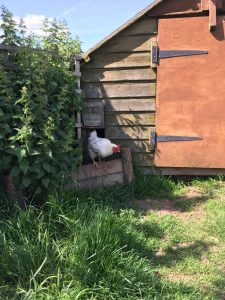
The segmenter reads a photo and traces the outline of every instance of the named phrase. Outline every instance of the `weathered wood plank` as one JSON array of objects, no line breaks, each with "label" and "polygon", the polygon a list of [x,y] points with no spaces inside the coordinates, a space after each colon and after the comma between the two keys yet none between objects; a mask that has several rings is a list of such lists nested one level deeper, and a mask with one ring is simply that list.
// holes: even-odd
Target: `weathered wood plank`
[{"label": "weathered wood plank", "polygon": [[150,130],[153,130],[154,128],[155,127],[145,126],[132,126],[128,127],[122,126],[107,126],[105,129],[105,134],[107,138],[117,140],[115,139],[119,140],[122,139],[122,140],[126,139],[130,139],[145,140],[149,139],[150,134]]},{"label": "weathered wood plank", "polygon": [[75,189],[76,188],[83,189],[98,188],[96,187],[111,186],[121,184],[125,183],[124,182],[124,179],[122,171],[121,173],[117,173],[109,175],[98,177],[93,178],[95,177],[89,179],[76,182],[74,182]]},{"label": "weathered wood plank", "polygon": [[83,84],[82,89],[83,87],[84,94],[86,98],[92,98],[92,99],[96,98],[100,99],[105,98],[113,98],[130,97],[128,98],[135,97],[152,97],[156,95],[156,84],[154,83],[148,82],[150,83],[119,83],[115,84],[105,83],[99,83],[101,84],[95,83]]},{"label": "weathered wood plank", "polygon": [[209,0],[201,0],[201,9],[202,11],[206,11],[209,10]]},{"label": "weathered wood plank", "polygon": [[[209,0],[201,0],[201,10],[204,11],[208,11],[209,9]],[[222,9],[223,7],[223,2],[225,3],[223,0],[216,0],[216,3],[217,9]]]},{"label": "weathered wood plank", "polygon": [[155,40],[155,36],[143,35],[137,35],[135,36],[126,36],[116,37],[103,46],[98,50],[98,54],[99,53],[117,52],[115,53],[123,52],[135,52],[150,51],[151,49],[151,41],[153,37]]},{"label": "weathered wood plank", "polygon": [[158,169],[153,166],[143,167],[139,166],[139,168],[138,168],[141,174],[147,176],[148,176],[151,175],[149,176],[160,174],[160,171]]},{"label": "weathered wood plank", "polygon": [[105,176],[110,175],[116,173],[121,173],[123,169],[122,162],[122,160],[120,159],[116,159],[118,160],[114,160],[101,162],[98,163],[97,168],[92,165],[85,165],[81,166],[78,174],[74,173],[71,174],[72,178],[76,181],[80,181],[89,179],[97,177]]},{"label": "weathered wood plank", "polygon": [[156,72],[152,69],[148,67],[148,68],[130,69],[123,70],[119,69],[108,70],[102,69],[97,69],[83,70],[82,75],[82,79],[81,77],[82,82],[110,82],[121,81],[119,82],[128,81],[149,80],[156,80]]},{"label": "weathered wood plank", "polygon": [[132,156],[130,148],[123,148],[121,152],[122,152],[122,159],[123,169],[124,183],[126,184],[130,184],[134,179],[134,174],[133,165]]},{"label": "weathered wood plank", "polygon": [[127,126],[140,125],[155,125],[155,114],[153,113],[131,113],[127,114],[121,113],[114,114],[116,113],[105,114],[105,125],[108,126],[114,126],[123,125]]},{"label": "weathered wood plank", "polygon": [[221,169],[207,168],[209,169],[201,168],[157,168],[158,171],[163,175],[186,176],[210,176],[225,175],[225,169]]},{"label": "weathered wood plank", "polygon": [[138,67],[142,67],[149,66],[150,68],[150,54],[148,53],[116,53],[100,54],[94,53],[91,57],[91,61],[88,63],[82,65],[82,69],[91,69],[96,68],[100,69],[105,68],[117,68]]},{"label": "weathered wood plank", "polygon": [[154,159],[154,155],[150,153],[132,153],[132,155],[134,163],[135,166],[146,167],[150,167],[154,166],[153,159]]},{"label": "weathered wood plank", "polygon": [[121,146],[121,148],[130,148],[132,152],[147,152],[152,152],[150,148],[150,144],[149,140],[134,140],[130,139],[124,140],[119,140],[113,139],[112,142]]},{"label": "weathered wood plank", "polygon": [[156,106],[155,99],[156,98],[151,98],[149,99],[133,99],[129,100],[117,99],[103,99],[103,102],[105,106],[105,111],[108,112],[124,112],[143,111],[155,111]]},{"label": "weathered wood plank", "polygon": [[141,18],[141,19],[137,21],[133,24],[131,25],[120,33],[119,36],[130,35],[148,34],[152,34],[157,33],[157,21],[156,19],[146,18]]},{"label": "weathered wood plank", "polygon": [[84,106],[82,110],[82,115],[83,123],[84,127],[90,127],[99,128],[103,128],[104,126],[104,109],[102,101],[94,101],[92,102],[84,102]]},{"label": "weathered wood plank", "polygon": [[217,22],[217,13],[216,0],[209,0],[209,30],[212,31],[216,28]]}]

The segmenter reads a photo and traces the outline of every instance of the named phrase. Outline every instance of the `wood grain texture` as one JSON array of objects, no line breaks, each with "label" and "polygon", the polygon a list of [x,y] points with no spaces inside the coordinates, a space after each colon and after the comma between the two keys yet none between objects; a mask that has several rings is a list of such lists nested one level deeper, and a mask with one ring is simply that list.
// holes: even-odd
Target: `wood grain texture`
[{"label": "wood grain texture", "polygon": [[106,161],[98,163],[97,168],[92,165],[85,165],[81,166],[80,171],[79,169],[79,174],[73,173],[71,175],[74,180],[78,181],[86,180],[92,178],[110,175],[116,173],[121,173],[123,169],[121,158],[116,160]]},{"label": "wood grain texture", "polygon": [[132,156],[130,148],[123,148],[121,152],[122,156],[123,171],[124,181],[124,182],[126,185],[131,183],[134,179],[134,172],[133,167]]},{"label": "wood grain texture", "polygon": [[117,173],[109,175],[99,177],[95,177],[88,179],[76,182],[74,182],[74,184],[75,188],[84,189],[96,188],[101,187],[108,186],[112,186],[125,183],[124,182],[124,177],[122,171],[121,173]]},{"label": "wood grain texture", "polygon": [[82,110],[82,118],[84,127],[101,128],[105,127],[104,126],[104,107],[102,101],[94,101],[92,102],[84,102],[84,106]]},{"label": "wood grain texture", "polygon": [[136,35],[145,34],[149,34],[149,35],[157,33],[157,21],[156,19],[146,18],[142,18],[137,21],[121,32],[118,36]]},{"label": "wood grain texture", "polygon": [[151,49],[150,44],[151,46],[151,42],[152,38],[156,35],[151,36],[149,35],[138,35],[134,36],[120,36],[116,37],[110,41],[105,45],[99,49],[98,48],[98,53],[102,53],[115,52],[117,53],[122,52],[135,52],[150,51]]},{"label": "wood grain texture", "polygon": [[108,98],[116,98],[127,97],[131,98],[138,97],[151,97],[155,96],[156,92],[156,84],[154,83],[148,82],[150,83],[119,83],[115,84],[103,83],[98,84],[93,83],[87,84],[83,84],[82,88],[84,92],[85,98],[89,98],[93,99],[95,98],[99,99]]},{"label": "wood grain texture", "polygon": [[156,80],[156,72],[152,69],[149,67],[147,68],[136,68],[135,70],[131,69],[111,69],[113,70],[97,69],[83,70],[82,75],[82,79],[81,77],[82,82],[113,82],[119,81],[121,82],[126,81],[130,81],[151,80]]},{"label": "wood grain texture", "polygon": [[121,148],[130,148],[132,152],[144,152],[149,153],[147,152],[152,152],[150,148],[150,144],[149,140],[131,140],[133,139],[121,140],[113,139],[112,142],[121,146]]},{"label": "wood grain texture", "polygon": [[143,99],[139,98],[141,99],[122,100],[124,99],[103,99],[103,102],[105,106],[105,111],[108,112],[126,112],[143,111],[147,111],[147,112],[151,111],[155,111],[155,105],[156,107],[155,98]]},{"label": "wood grain texture", "polygon": [[155,125],[155,114],[153,113],[131,113],[127,114],[121,113],[114,114],[116,113],[112,113],[110,114],[106,114],[105,117],[105,125],[108,126],[108,125],[113,126],[123,125],[127,126],[140,125]]},{"label": "wood grain texture", "polygon": [[95,53],[93,56],[91,61],[83,66],[82,70],[88,69],[99,68],[97,69],[108,68],[117,68],[142,67],[149,66],[150,68],[150,54],[148,53],[117,53],[99,54]]},{"label": "wood grain texture", "polygon": [[150,126],[107,126],[105,129],[105,134],[107,138],[112,139],[119,139],[117,140],[123,139],[121,140],[128,139],[145,140],[149,139],[150,134],[150,130],[154,129],[154,127]]},{"label": "wood grain texture", "polygon": [[212,31],[214,30],[217,24],[217,5],[216,0],[209,0],[209,30]]}]

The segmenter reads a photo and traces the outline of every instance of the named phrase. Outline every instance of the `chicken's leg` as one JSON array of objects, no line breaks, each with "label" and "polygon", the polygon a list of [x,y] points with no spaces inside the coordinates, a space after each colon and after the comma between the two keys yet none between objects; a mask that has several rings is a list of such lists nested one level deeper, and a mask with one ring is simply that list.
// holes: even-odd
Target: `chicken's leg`
[{"label": "chicken's leg", "polygon": [[96,169],[97,167],[97,163],[93,158],[93,165]]}]

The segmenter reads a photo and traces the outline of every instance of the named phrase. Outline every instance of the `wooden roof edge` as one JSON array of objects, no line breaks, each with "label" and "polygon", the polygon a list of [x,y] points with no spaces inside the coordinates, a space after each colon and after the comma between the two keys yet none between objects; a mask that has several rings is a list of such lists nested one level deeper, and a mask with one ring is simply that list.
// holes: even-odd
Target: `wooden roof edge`
[{"label": "wooden roof edge", "polygon": [[159,4],[166,0],[155,0],[154,2],[149,5],[130,19],[129,20],[114,31],[99,42],[95,45],[85,52],[83,53],[82,58],[85,62],[89,62],[90,60],[90,54],[97,50],[98,49],[107,42],[113,38],[118,34],[127,28],[134,23]]}]

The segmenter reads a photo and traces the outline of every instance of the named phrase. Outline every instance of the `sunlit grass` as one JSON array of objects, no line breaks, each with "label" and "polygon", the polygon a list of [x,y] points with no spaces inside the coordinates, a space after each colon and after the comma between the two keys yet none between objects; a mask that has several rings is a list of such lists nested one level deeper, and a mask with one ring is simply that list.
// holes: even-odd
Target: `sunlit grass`
[{"label": "sunlit grass", "polygon": [[[223,292],[223,263],[225,259],[224,224],[224,200],[218,190],[223,188],[223,181],[219,179],[220,183],[213,182],[212,187],[220,197],[216,199],[208,199],[209,193],[202,189],[202,196],[205,200],[200,204],[203,211],[201,219],[195,219],[194,215],[190,218],[182,218],[182,209],[178,215],[170,213],[161,215],[155,211],[145,211],[137,209],[138,199],[150,198],[159,199],[159,204],[168,198],[179,212],[179,206],[176,201],[185,201],[185,194],[188,188],[184,183],[161,177],[144,177],[138,176],[136,182],[128,187],[121,186],[85,192],[72,192],[61,189],[50,194],[47,198],[47,202],[40,208],[30,207],[26,210],[20,210],[12,204],[7,204],[2,194],[1,202],[0,221],[0,299],[48,299],[88,299],[119,299],[161,299],[220,299]],[[194,182],[196,187],[200,186],[199,182]],[[193,209],[188,206],[187,212]]]}]

